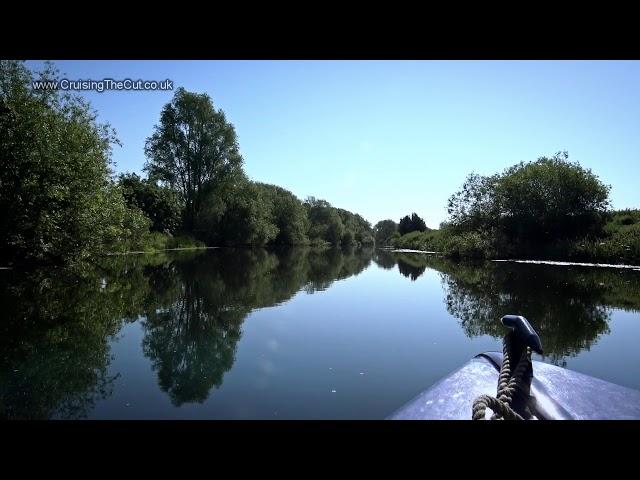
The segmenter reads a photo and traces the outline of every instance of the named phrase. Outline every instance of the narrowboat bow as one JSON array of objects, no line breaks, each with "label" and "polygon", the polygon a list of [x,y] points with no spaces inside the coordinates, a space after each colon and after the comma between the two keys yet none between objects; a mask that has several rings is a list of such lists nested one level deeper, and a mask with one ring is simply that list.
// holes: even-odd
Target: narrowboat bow
[{"label": "narrowboat bow", "polygon": [[640,391],[628,388],[550,364],[531,360],[532,351],[542,354],[542,346],[538,335],[524,316],[507,315],[502,318],[502,322],[508,329],[503,342],[503,352],[488,352],[480,354],[421,394],[391,415],[388,419],[399,420],[437,420],[490,419],[529,420],[616,419],[640,419]]}]

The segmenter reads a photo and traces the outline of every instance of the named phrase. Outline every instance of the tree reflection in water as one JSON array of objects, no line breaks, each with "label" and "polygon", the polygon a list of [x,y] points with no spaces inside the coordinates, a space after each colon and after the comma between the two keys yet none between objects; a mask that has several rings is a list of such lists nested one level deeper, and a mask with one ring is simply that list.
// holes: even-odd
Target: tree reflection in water
[{"label": "tree reflection in water", "polygon": [[457,319],[466,336],[490,335],[499,339],[505,331],[498,320],[506,313],[524,314],[539,331],[548,359],[562,365],[567,357],[591,347],[599,336],[608,334],[612,308],[640,311],[640,275],[634,272],[605,269],[500,263],[463,264],[428,255],[352,249],[225,249],[168,254],[129,256],[105,259],[100,265],[82,272],[42,271],[26,275],[11,271],[0,271],[0,397],[0,418],[82,418],[89,415],[97,402],[110,396],[119,379],[111,367],[111,343],[126,323],[140,321],[143,333],[142,350],[151,362],[160,387],[176,406],[205,400],[224,383],[224,376],[233,366],[244,320],[255,309],[286,303],[300,290],[312,293],[328,288],[334,281],[360,274],[374,261],[385,270],[398,266],[399,273],[415,281],[429,268],[440,272],[447,312]]},{"label": "tree reflection in water", "polygon": [[109,342],[128,319],[137,317],[137,309],[144,297],[145,289],[136,286],[144,286],[145,278],[141,270],[121,270],[115,280],[107,280],[108,273],[98,269],[91,272],[44,271],[23,275],[12,272],[4,272],[0,286],[0,330],[0,418],[13,419],[83,418],[92,410],[96,401],[110,395],[116,375],[109,375],[110,351]]},{"label": "tree reflection in water", "polygon": [[144,331],[143,352],[151,361],[161,389],[169,395],[174,405],[204,401],[213,389],[221,386],[226,372],[233,366],[243,321],[252,310],[286,302],[301,289],[311,292],[327,289],[334,280],[358,274],[370,264],[371,250],[337,249],[284,248],[275,250],[253,249],[227,249],[166,254],[116,257],[103,259],[100,266],[80,272],[42,271],[26,275],[4,270],[0,279],[0,299],[4,307],[0,313],[0,349],[0,418],[84,418],[93,409],[96,402],[110,396],[118,374],[108,374],[111,359],[110,344],[125,323],[141,319]]},{"label": "tree reflection in water", "polygon": [[384,253],[383,260],[373,257],[378,264],[382,261],[389,266],[389,255],[394,257],[401,272],[413,280],[422,273],[418,269],[419,265],[440,272],[445,294],[444,301],[448,312],[459,320],[461,326],[467,336],[490,335],[497,338],[503,337],[504,329],[499,320],[504,314],[521,314],[528,318],[541,336],[546,360],[565,366],[567,357],[574,356],[585,349],[589,350],[599,337],[610,333],[609,324],[612,308],[639,312],[640,308],[640,276],[630,271],[601,268],[567,267],[488,262],[474,264],[454,262],[441,257],[417,254]]},{"label": "tree reflection in water", "polygon": [[335,280],[359,273],[369,265],[371,253],[366,251],[331,249],[321,251],[310,249],[281,249],[273,251],[250,249],[226,249],[190,262],[175,262],[176,278],[180,282],[179,293],[173,304],[164,310],[146,312],[145,329],[144,352],[152,361],[159,378],[160,387],[168,393],[176,406],[188,402],[203,402],[213,387],[218,388],[222,385],[224,374],[233,367],[237,343],[242,334],[241,325],[248,314],[254,309],[280,304],[287,301],[302,288],[309,293],[326,288]]}]

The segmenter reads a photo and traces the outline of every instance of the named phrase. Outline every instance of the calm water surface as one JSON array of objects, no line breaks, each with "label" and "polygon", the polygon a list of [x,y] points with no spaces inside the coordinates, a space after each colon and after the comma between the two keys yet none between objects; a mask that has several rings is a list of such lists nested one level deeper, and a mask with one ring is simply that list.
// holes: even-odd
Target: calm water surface
[{"label": "calm water surface", "polygon": [[501,349],[501,316],[508,313],[525,315],[540,333],[546,355],[540,359],[640,390],[640,272],[599,268],[496,263],[460,264],[432,256],[369,250],[255,249],[220,249],[116,258],[79,276],[46,270],[25,276],[13,271],[0,271],[0,418],[190,419],[320,419],[383,418],[481,351]]}]

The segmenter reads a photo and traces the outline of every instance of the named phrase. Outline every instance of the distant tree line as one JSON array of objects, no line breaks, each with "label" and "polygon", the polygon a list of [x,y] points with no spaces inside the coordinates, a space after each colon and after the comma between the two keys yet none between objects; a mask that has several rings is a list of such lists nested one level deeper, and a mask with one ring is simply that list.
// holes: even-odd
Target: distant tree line
[{"label": "distant tree line", "polygon": [[3,164],[0,174],[0,257],[3,262],[66,263],[83,261],[108,252],[196,245],[287,245],[317,243],[337,245],[369,245],[374,243],[373,229],[362,216],[332,206],[327,201],[310,198],[303,202],[283,188],[249,180],[244,171],[235,130],[223,111],[215,108],[210,96],[178,89],[173,98],[161,111],[159,121],[145,144],[146,162],[143,177],[130,173],[113,176],[111,148],[119,143],[111,126],[97,122],[97,113],[79,96],[52,90],[34,90],[31,85],[34,79],[55,80],[59,74],[49,63],[42,72],[32,73],[21,61],[0,61],[0,154]]},{"label": "distant tree line", "polygon": [[374,240],[371,225],[359,215],[331,206],[328,202],[310,197],[304,203],[286,189],[273,185],[250,181],[242,169],[243,163],[233,125],[227,121],[224,112],[215,109],[209,95],[189,92],[179,87],[172,101],[163,108],[159,123],[147,140],[145,150],[148,160],[145,169],[151,182],[155,182],[175,192],[182,212],[182,227],[188,232],[209,245],[266,245],[270,244],[289,245],[313,243],[328,243],[334,245],[372,244]]},{"label": "distant tree line", "polygon": [[425,221],[414,212],[411,216],[407,215],[400,219],[399,224],[390,219],[379,221],[374,227],[375,243],[380,246],[390,245],[393,241],[401,236],[414,231],[423,232],[430,230],[426,225]]}]

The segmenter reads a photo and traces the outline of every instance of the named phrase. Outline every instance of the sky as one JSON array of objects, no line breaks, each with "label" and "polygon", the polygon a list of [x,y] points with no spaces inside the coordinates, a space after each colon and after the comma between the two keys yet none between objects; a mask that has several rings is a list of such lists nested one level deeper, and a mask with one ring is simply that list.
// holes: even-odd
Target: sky
[{"label": "sky", "polygon": [[[447,198],[460,188],[469,172],[487,175],[499,172],[516,163],[568,150],[570,159],[591,170],[612,189],[610,197],[614,208],[640,207],[640,61],[284,61],[54,61],[63,78],[71,80],[117,79],[172,80],[175,87],[210,94],[216,109],[222,109],[236,130],[246,173],[253,180],[276,184],[291,191],[302,200],[311,195],[329,201],[332,205],[358,213],[373,224],[388,217],[396,221],[416,211],[432,229],[446,219]],[[145,162],[144,142],[152,133],[163,106],[171,100],[174,91],[104,92],[81,92],[97,111],[99,120],[113,125],[123,146],[114,148],[115,171],[141,173]],[[27,65],[38,70],[43,62],[29,61]]]}]

